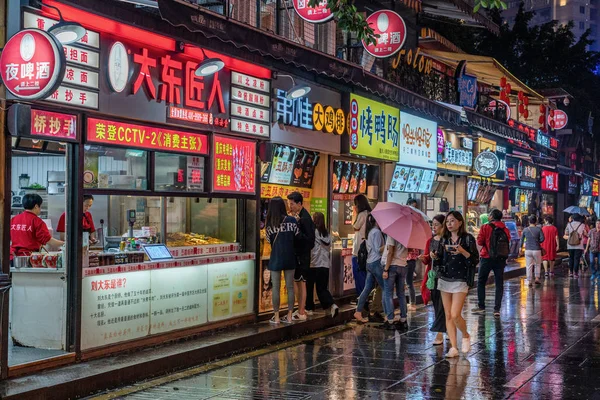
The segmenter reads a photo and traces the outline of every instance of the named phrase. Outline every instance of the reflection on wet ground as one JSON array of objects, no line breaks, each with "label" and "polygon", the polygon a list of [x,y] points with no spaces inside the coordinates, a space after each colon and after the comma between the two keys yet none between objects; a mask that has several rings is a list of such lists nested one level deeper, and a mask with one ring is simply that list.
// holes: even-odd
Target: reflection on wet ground
[{"label": "reflection on wet ground", "polygon": [[[290,348],[249,359],[240,363],[133,393],[127,399],[335,399],[345,400],[374,398],[383,399],[425,398],[466,399],[487,399],[506,398],[523,399],[600,398],[600,341],[599,286],[591,283],[587,275],[577,280],[564,278],[546,279],[540,288],[528,288],[520,278],[507,281],[501,318],[495,318],[490,311],[483,315],[464,313],[473,342],[472,351],[465,357],[447,360],[443,356],[448,349],[448,342],[441,346],[432,346],[435,335],[427,329],[433,318],[433,309],[429,306],[409,313],[410,331],[402,333],[381,330],[371,326],[354,326],[349,330],[312,340]],[[475,290],[471,292],[464,310],[469,310],[477,305]],[[488,287],[487,294],[488,309],[492,310],[494,287]]]}]

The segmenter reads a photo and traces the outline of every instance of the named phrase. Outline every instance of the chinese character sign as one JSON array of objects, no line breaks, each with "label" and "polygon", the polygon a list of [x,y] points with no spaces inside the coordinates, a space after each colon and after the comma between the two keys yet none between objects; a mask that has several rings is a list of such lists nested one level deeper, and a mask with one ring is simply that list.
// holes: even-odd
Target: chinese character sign
[{"label": "chinese character sign", "polygon": [[252,141],[248,141],[215,135],[213,138],[213,164],[212,168],[213,182],[212,181],[213,191],[220,192],[237,192],[249,194],[255,194],[256,149],[256,143]]},{"label": "chinese character sign", "polygon": [[309,0],[293,0],[294,9],[299,16],[303,19],[311,23],[316,24],[326,22],[333,18],[333,14],[330,9],[327,8],[327,0],[322,0],[314,7],[309,7]]},{"label": "chinese character sign", "polygon": [[350,153],[384,160],[397,161],[399,152],[400,113],[399,109],[353,94],[350,95],[350,114],[349,119],[350,141]]},{"label": "chinese character sign", "polygon": [[90,142],[137,148],[160,151],[166,151],[190,154],[204,155],[208,155],[208,139],[206,135],[192,133],[172,130],[167,128],[159,128],[99,119],[95,118],[88,118],[87,127],[87,141]]},{"label": "chinese character sign", "polygon": [[[294,99],[288,99],[286,96],[286,91],[280,89],[276,89],[276,119],[277,121],[281,120],[283,124],[311,130],[313,129],[313,105],[311,104],[306,96]],[[322,105],[319,112],[323,114]],[[320,129],[322,129],[322,125],[320,125]]]},{"label": "chinese character sign", "polygon": [[77,117],[74,115],[59,113],[44,111],[43,110],[31,109],[31,135],[42,136],[59,139],[66,139],[77,140],[77,130],[76,123]]},{"label": "chinese character sign", "polygon": [[401,112],[401,131],[399,145],[400,154],[399,159],[400,163],[406,165],[433,169],[437,169],[437,123],[432,121],[409,114]]},{"label": "chinese character sign", "polygon": [[396,13],[390,10],[380,10],[370,15],[367,19],[367,23],[373,30],[375,35],[379,35],[376,39],[376,43],[367,43],[363,40],[363,45],[366,51],[373,56],[379,58],[384,58],[392,56],[402,48],[406,39],[407,33],[406,25],[403,19]]},{"label": "chinese character sign", "polygon": [[45,98],[57,89],[65,72],[65,57],[61,45],[54,36],[36,29],[25,29],[14,35],[6,44],[0,56],[0,77],[7,90],[18,99],[37,100]]},{"label": "chinese character sign", "polygon": [[558,191],[558,180],[559,176],[557,172],[545,170],[542,170],[541,175],[542,180],[541,185],[542,190],[549,191]]}]

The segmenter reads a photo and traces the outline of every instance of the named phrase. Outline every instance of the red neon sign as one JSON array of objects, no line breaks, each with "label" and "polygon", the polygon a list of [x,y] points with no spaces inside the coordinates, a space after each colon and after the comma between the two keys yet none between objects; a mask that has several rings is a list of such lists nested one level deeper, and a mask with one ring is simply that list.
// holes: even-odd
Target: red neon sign
[{"label": "red neon sign", "polygon": [[542,180],[541,181],[541,186],[542,190],[549,191],[558,191],[558,182],[559,176],[557,172],[550,171],[546,170],[542,170],[541,175]]},{"label": "red neon sign", "polygon": [[41,136],[58,139],[77,140],[77,129],[76,125],[77,117],[74,115],[31,109],[31,134],[37,136]]},{"label": "red neon sign", "polygon": [[57,89],[64,75],[66,65],[62,47],[55,37],[43,31],[35,29],[24,29],[9,39],[0,56],[0,77],[7,90],[17,98],[31,100],[38,100],[46,97]]},{"label": "red neon sign", "polygon": [[220,192],[238,192],[250,194],[254,194],[256,190],[255,188],[256,142],[215,135],[213,138],[213,191]]},{"label": "red neon sign", "polygon": [[87,141],[97,143],[119,146],[125,146],[150,150],[176,152],[189,154],[204,155],[208,155],[208,139],[206,135],[185,132],[164,128],[151,127],[94,118],[88,118],[87,127]]}]

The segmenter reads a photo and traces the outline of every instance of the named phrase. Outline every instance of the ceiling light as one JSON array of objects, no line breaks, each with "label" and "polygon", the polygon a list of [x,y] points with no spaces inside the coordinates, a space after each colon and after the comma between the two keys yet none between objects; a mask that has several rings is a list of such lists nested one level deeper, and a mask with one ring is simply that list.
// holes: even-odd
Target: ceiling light
[{"label": "ceiling light", "polygon": [[215,58],[207,58],[203,61],[202,61],[196,70],[195,73],[196,76],[203,76],[201,77],[209,76],[219,71],[224,68],[225,64],[221,59]]},{"label": "ceiling light", "polygon": [[311,88],[307,85],[300,84],[294,86],[286,92],[286,98],[292,100],[297,99],[304,96],[310,92]]},{"label": "ceiling light", "polygon": [[61,44],[70,44],[76,42],[84,37],[86,33],[86,29],[80,24],[76,22],[68,22],[63,19],[61,11],[57,7],[45,4],[43,6],[54,9],[58,12],[59,18],[59,22],[53,26],[48,29],[48,32],[55,36]]}]

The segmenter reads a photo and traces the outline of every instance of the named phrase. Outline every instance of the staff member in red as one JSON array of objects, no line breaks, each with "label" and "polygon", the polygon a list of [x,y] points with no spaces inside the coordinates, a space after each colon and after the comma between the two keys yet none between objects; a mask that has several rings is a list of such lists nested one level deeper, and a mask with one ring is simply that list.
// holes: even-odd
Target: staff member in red
[{"label": "staff member in red", "polygon": [[[89,211],[93,204],[94,199],[92,195],[83,195],[83,219],[82,224],[83,232],[87,232],[90,233],[90,243],[97,243],[96,235],[96,231],[92,215]],[[65,221],[66,213],[63,213],[59,219],[56,231],[60,233],[61,240],[64,240],[65,225]]]},{"label": "staff member in red", "polygon": [[11,237],[11,261],[14,256],[30,255],[30,253],[39,251],[42,246],[49,245],[58,247],[62,246],[65,242],[52,238],[46,225],[39,216],[41,212],[42,198],[37,194],[26,194],[23,198],[22,203],[25,211],[11,219],[10,231]]}]

